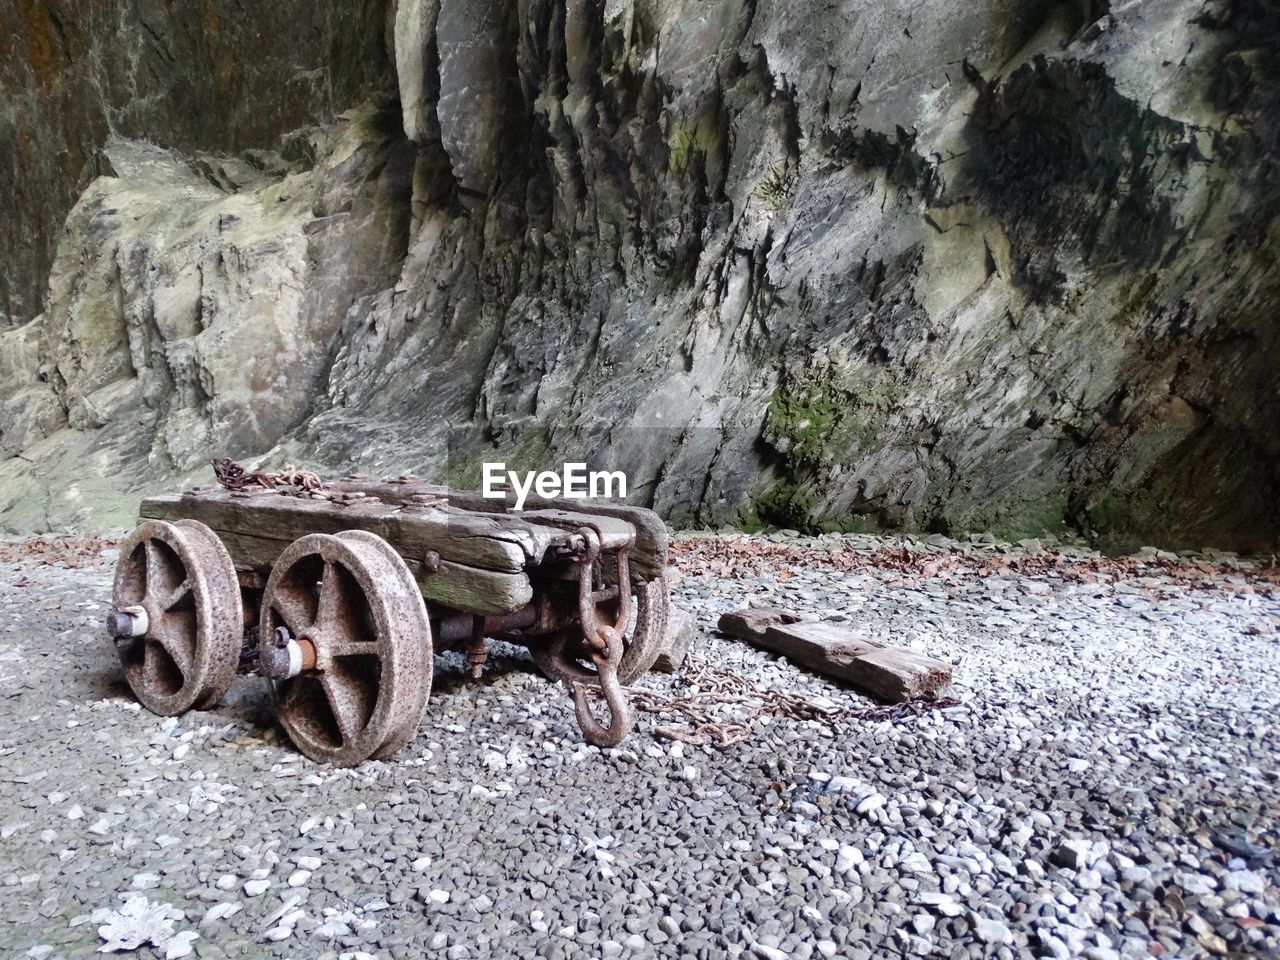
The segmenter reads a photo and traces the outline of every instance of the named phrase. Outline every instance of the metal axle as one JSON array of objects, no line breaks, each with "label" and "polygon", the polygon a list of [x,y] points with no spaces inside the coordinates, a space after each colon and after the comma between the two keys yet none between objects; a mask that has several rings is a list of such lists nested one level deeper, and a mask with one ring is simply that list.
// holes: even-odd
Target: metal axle
[{"label": "metal axle", "polygon": [[107,616],[107,628],[110,635],[119,643],[131,639],[143,636],[148,632],[150,626],[148,612],[141,606],[134,605],[114,611]]},{"label": "metal axle", "polygon": [[314,668],[316,659],[315,645],[305,638],[294,638],[285,626],[279,626],[274,632],[271,643],[262,647],[259,657],[257,670],[260,675],[271,680],[282,681],[295,677],[305,670]]}]

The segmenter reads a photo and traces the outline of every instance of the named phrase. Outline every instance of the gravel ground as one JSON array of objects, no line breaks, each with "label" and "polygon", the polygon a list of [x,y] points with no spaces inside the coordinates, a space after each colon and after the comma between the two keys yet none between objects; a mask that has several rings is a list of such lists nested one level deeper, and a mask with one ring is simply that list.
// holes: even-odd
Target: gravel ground
[{"label": "gravel ground", "polygon": [[[438,657],[435,688],[418,738],[394,759],[346,771],[314,766],[276,733],[261,682],[240,679],[220,708],[166,720],[140,710],[124,687],[101,624],[109,597],[112,551],[105,542],[0,542],[0,943],[11,957],[81,956],[141,944],[142,957],[635,957],[1124,956],[1279,955],[1277,701],[1280,697],[1280,594],[1276,573],[1215,555],[1190,559],[1161,554],[1110,563],[1078,551],[857,538],[683,538],[678,602],[698,616],[700,675],[725,672],[846,704],[865,700],[715,633],[717,615],[753,601],[815,613],[952,661],[960,707],[903,720],[826,724],[738,712],[756,724],[755,737],[722,749],[654,736],[654,728],[679,721],[644,712],[624,748],[602,752],[581,742],[568,699],[509,648],[481,683],[466,681],[458,658]],[[689,678],[652,675],[642,685],[661,693],[689,694]]]}]

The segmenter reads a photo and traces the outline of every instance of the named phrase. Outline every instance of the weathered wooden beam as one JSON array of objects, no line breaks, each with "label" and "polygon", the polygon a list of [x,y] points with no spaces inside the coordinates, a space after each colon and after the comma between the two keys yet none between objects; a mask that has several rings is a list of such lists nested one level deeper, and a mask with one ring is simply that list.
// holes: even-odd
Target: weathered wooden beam
[{"label": "weathered wooden beam", "polygon": [[723,614],[718,621],[718,627],[720,631],[745,640],[752,641],[762,640],[769,627],[804,622],[813,622],[817,620],[815,616],[790,612],[781,609],[768,607],[753,607]]},{"label": "weathered wooden beam", "polygon": [[418,563],[410,567],[424,596],[429,602],[466,612],[487,615],[507,613],[520,609],[530,602],[533,596],[532,586],[528,576],[474,568],[443,560],[438,570],[432,573]]},{"label": "weathered wooden beam", "polygon": [[615,550],[627,544],[634,544],[636,533],[634,526],[616,518],[576,511],[549,508],[523,511],[518,515],[525,521],[537,525],[545,525],[572,534],[589,525],[595,528],[601,537],[601,548],[605,551]]},{"label": "weathered wooden beam", "polygon": [[516,573],[539,563],[548,547],[566,535],[548,526],[529,524],[515,516],[482,514],[454,507],[434,506],[420,509],[410,505],[378,504],[341,506],[329,501],[282,496],[268,492],[240,498],[223,491],[207,491],[194,495],[152,497],[141,502],[141,517],[168,520],[193,518],[217,531],[292,540],[310,533],[336,533],[350,529],[363,529],[385,538],[405,557],[422,560],[431,551],[448,561],[478,568]]},{"label": "weathered wooden beam", "polygon": [[810,669],[845,681],[884,701],[895,702],[934,697],[951,682],[951,667],[947,663],[907,649],[889,646],[870,640],[843,626],[806,619],[799,615],[770,608],[755,608],[723,614],[718,622],[721,631],[743,639],[754,646],[781,656]]},{"label": "weathered wooden beam", "polygon": [[691,648],[696,631],[693,619],[688,613],[672,605],[668,612],[668,624],[663,648],[654,662],[652,670],[665,673],[674,673],[681,667]]},{"label": "weathered wooden beam", "polygon": [[[654,511],[646,508],[595,499],[572,500],[565,498],[544,498],[530,493],[524,504],[526,510],[563,510],[614,518],[630,523],[636,529],[636,541],[629,561],[633,580],[644,582],[663,576],[666,566],[670,540],[666,524]],[[507,513],[515,502],[514,493],[508,493],[502,498],[487,498],[478,492],[458,490],[420,480],[377,480],[370,478],[345,478],[328,484],[330,489],[349,492],[361,492],[390,504],[406,504],[414,498],[437,496],[446,497],[451,506],[475,513],[494,514],[518,518],[519,513]]]},{"label": "weathered wooden beam", "polygon": [[[442,560],[436,570],[431,572],[419,559],[405,556],[405,562],[427,600],[452,609],[474,614],[493,615],[509,613],[522,607],[532,599],[532,583],[526,574],[480,569]],[[279,539],[214,528],[231,556],[238,570],[255,572],[265,579],[281,553],[292,543],[292,539]]]},{"label": "weathered wooden beam", "polygon": [[[525,510],[557,509],[614,518],[630,523],[636,529],[636,540],[630,558],[632,581],[647,582],[665,575],[670,539],[666,524],[654,511],[646,508],[595,499],[574,500],[563,498],[543,498],[532,494],[525,500]],[[514,505],[514,495],[509,493],[505,499],[491,499],[470,491],[449,490],[447,494],[452,505],[476,512],[503,513]]]}]

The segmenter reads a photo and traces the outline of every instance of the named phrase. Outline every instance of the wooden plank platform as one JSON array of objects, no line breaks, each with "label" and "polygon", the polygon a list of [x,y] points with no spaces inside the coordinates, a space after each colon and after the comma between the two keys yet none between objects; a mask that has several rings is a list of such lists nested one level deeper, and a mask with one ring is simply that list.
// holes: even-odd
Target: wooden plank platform
[{"label": "wooden plank platform", "polygon": [[[531,494],[524,503],[527,510],[558,509],[615,518],[631,523],[637,533],[630,560],[631,575],[634,582],[645,582],[665,575],[670,539],[666,524],[653,510],[614,502],[590,499],[574,500],[559,498],[543,498]],[[514,502],[514,494],[504,501],[484,498],[477,493],[452,491],[450,502],[464,508],[479,511],[506,511]]]},{"label": "wooden plank platform", "polygon": [[177,495],[144,499],[139,513],[145,518],[172,520],[187,517],[201,521],[213,529],[291,541],[309,533],[336,533],[349,529],[364,529],[383,537],[405,556],[421,559],[432,550],[444,559],[484,569],[518,572],[541,562],[549,545],[565,540],[565,534],[551,527],[527,523],[515,516],[478,514],[452,506],[423,507],[370,502],[366,505],[342,506],[330,501],[280,495],[270,492],[240,497],[226,490]]},{"label": "wooden plank platform", "polygon": [[720,631],[740,638],[755,646],[813,670],[845,681],[888,703],[935,697],[951,682],[951,667],[947,663],[907,649],[889,646],[872,641],[843,626],[806,619],[796,614],[770,608],[753,608],[721,615],[719,622]]},{"label": "wooden plank platform", "polygon": [[[604,551],[616,550],[629,543],[634,543],[636,532],[631,524],[613,517],[597,516],[561,509],[540,509],[523,511],[516,515],[526,522],[548,526],[573,534],[588,524],[597,529],[602,538],[601,547]],[[501,516],[512,516],[510,513]]]},{"label": "wooden plank platform", "polygon": [[[173,521],[188,518],[205,523],[222,537],[238,569],[266,576],[282,551],[297,538],[312,533],[334,534],[351,529],[366,530],[387,540],[406,561],[428,600],[458,610],[488,615],[508,613],[530,602],[533,592],[528,572],[542,563],[549,549],[573,536],[582,519],[595,520],[605,536],[607,550],[635,537],[630,566],[633,582],[644,582],[664,574],[668,545],[667,526],[651,510],[619,504],[530,497],[527,521],[521,512],[508,511],[511,500],[491,499],[414,479],[378,480],[356,477],[330,483],[324,491],[345,496],[332,499],[251,486],[240,492],[205,486],[183,494],[146,498],[139,509],[141,518]],[[440,562],[425,562],[434,554]]]},{"label": "wooden plank platform", "polygon": [[[532,599],[532,585],[526,574],[480,569],[442,560],[436,572],[429,571],[419,559],[404,557],[405,562],[427,600],[464,612],[488,615],[506,614],[521,608]],[[277,558],[292,541],[215,529],[240,570],[252,570],[260,574],[264,582]]]},{"label": "wooden plank platform", "polygon": [[[297,538],[310,533],[335,533],[361,528],[384,538],[398,550],[414,575],[426,599],[457,610],[486,615],[504,614],[520,608],[532,599],[532,587],[525,567],[539,564],[549,546],[568,535],[554,528],[529,524],[515,517],[481,515],[451,507],[416,508],[374,503],[343,506],[327,501],[284,496],[270,492],[238,497],[226,491],[206,491],[196,495],[166,496],[144,499],[140,509],[141,518],[173,521],[188,518],[203,522],[221,537],[238,569],[266,575],[282,551]],[[432,552],[440,558],[439,564],[424,563]]]},{"label": "wooden plank platform", "polygon": [[[663,576],[666,566],[670,540],[666,523],[650,509],[615,502],[590,499],[543,498],[531,494],[525,501],[525,510],[562,510],[614,518],[630,523],[636,530],[636,538],[630,561],[633,582],[645,582]],[[474,491],[461,491],[415,479],[376,480],[365,478],[345,478],[330,483],[328,488],[339,491],[363,492],[389,503],[404,503],[416,498],[447,497],[451,505],[471,512],[519,517],[519,513],[508,512],[515,504],[514,494],[491,500]]]}]

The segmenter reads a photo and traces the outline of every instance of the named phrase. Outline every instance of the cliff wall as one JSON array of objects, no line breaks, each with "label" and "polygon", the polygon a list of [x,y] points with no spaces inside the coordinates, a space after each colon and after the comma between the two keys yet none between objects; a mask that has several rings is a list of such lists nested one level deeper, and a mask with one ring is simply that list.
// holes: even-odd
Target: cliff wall
[{"label": "cliff wall", "polygon": [[393,4],[175,5],[134,0],[85,5],[21,2],[22,27],[1,51],[9,114],[0,116],[0,171],[9,156],[20,218],[0,239],[9,329],[0,349],[0,524],[12,529],[127,521],[139,493],[197,476],[211,453],[475,481],[482,459],[542,467],[580,453],[629,471],[633,496],[680,524],[762,523],[818,529],[897,528],[1031,535],[1074,528],[1118,549],[1141,542],[1271,549],[1280,535],[1280,395],[1275,386],[1280,288],[1280,8],[1268,0],[851,2],[804,6],[772,0],[401,0]]}]

